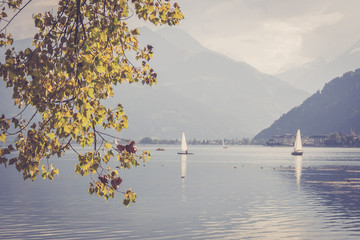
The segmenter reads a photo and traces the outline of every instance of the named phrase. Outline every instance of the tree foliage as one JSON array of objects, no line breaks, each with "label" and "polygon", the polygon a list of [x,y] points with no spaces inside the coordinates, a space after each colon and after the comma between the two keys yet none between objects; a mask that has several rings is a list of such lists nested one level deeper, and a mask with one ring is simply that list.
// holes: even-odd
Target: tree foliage
[{"label": "tree foliage", "polygon": [[[11,0],[3,3],[0,21],[7,23],[0,33],[0,47],[6,48],[5,62],[0,64],[0,76],[9,88],[13,89],[13,99],[20,112],[17,116],[12,117],[0,116],[0,139],[4,144],[0,151],[0,163],[7,165],[15,165],[16,169],[23,174],[23,178],[33,180],[41,173],[42,178],[53,179],[59,172],[50,161],[53,156],[61,157],[67,150],[74,150],[78,155],[78,162],[75,167],[75,173],[84,176],[92,176],[88,193],[103,196],[106,200],[114,197],[116,191],[123,192],[123,202],[127,207],[130,202],[135,202],[135,193],[130,190],[120,191],[119,186],[122,181],[117,170],[110,167],[108,162],[115,158],[118,162],[115,168],[124,169],[139,165],[139,161],[146,161],[150,155],[145,151],[139,154],[134,142],[124,140],[121,144],[113,144],[114,136],[107,132],[113,128],[119,133],[129,125],[121,103],[112,109],[105,106],[102,101],[113,96],[113,87],[118,84],[139,82],[149,85],[156,83],[157,75],[148,63],[153,55],[152,46],[140,47],[137,37],[140,33],[138,29],[130,29],[126,21],[133,16],[156,25],[166,24],[171,26],[179,23],[183,16],[177,3],[172,4],[167,0],[60,0],[56,14],[49,12],[34,15],[34,23],[38,30],[33,39],[33,47],[18,51],[12,47],[13,39],[11,33],[7,33],[8,24],[13,20],[7,14],[14,11],[16,16],[30,1],[24,4],[22,0]],[[81,154],[74,149],[74,143],[93,150]],[[15,146],[6,144],[7,137],[12,135],[16,136]],[[23,118],[21,113],[27,108],[34,112],[29,118]],[[135,56],[136,61],[130,61],[128,55]]]}]

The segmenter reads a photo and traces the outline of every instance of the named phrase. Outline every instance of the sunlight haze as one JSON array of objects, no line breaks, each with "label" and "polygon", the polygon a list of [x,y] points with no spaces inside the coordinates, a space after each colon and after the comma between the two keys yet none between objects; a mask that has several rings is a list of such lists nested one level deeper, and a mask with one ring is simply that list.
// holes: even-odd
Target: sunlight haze
[{"label": "sunlight haze", "polygon": [[[260,0],[225,0],[221,1],[207,0],[192,1],[188,0],[178,0],[186,19],[178,26],[190,34],[206,47],[224,54],[238,61],[243,61],[251,65],[264,73],[275,74],[311,61],[322,56],[327,61],[331,60],[348,49],[360,39],[360,23],[358,11],[360,7],[360,1],[354,0],[343,1],[339,0],[298,1]],[[34,11],[41,11],[45,9],[56,11],[56,0],[38,0],[31,3],[14,22],[11,27],[17,39],[32,37],[34,30],[33,23],[29,20]]]}]

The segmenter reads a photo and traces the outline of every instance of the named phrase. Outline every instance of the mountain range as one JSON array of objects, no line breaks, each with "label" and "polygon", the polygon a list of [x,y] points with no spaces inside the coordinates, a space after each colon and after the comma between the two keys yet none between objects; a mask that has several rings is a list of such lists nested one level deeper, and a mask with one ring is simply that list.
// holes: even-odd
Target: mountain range
[{"label": "mountain range", "polygon": [[260,72],[251,66],[243,62],[237,62],[221,54],[205,48],[188,34],[176,28],[164,28],[154,32],[147,28],[140,28],[140,43],[151,44],[154,48],[154,57],[151,61],[151,65],[158,72],[158,83],[151,88],[137,85],[123,85],[118,88],[116,94],[112,101],[118,101],[122,103],[129,118],[129,129],[124,134],[135,137],[148,136],[162,138],[180,138],[182,130],[186,132],[189,138],[219,138],[252,137],[258,132],[268,126],[283,113],[302,102],[309,94],[290,85],[272,76]]},{"label": "mountain range", "polygon": [[310,93],[314,93],[322,88],[324,84],[348,71],[352,71],[360,67],[360,41],[358,41],[346,51],[342,54],[334,59],[330,61],[326,61],[324,58],[320,57],[311,62],[282,73],[275,75],[277,77],[300,89],[304,90]]},{"label": "mountain range", "polygon": [[[293,84],[298,81],[286,76],[286,74],[295,76],[300,73],[311,76],[311,70],[318,70],[326,80],[327,68],[314,67],[317,65],[309,64],[313,67],[302,68],[302,72],[298,69],[285,73],[276,77],[261,72],[246,63],[233,60],[226,56],[203,47],[200,43],[186,33],[177,28],[161,28],[155,32],[143,26],[140,30],[139,43],[145,46],[149,44],[153,46],[154,56],[150,63],[158,74],[158,83],[151,87],[138,84],[123,84],[115,86],[115,95],[105,103],[111,107],[121,102],[129,119],[129,128],[121,133],[119,137],[137,139],[145,137],[166,138],[171,139],[180,138],[182,130],[186,132],[188,138],[233,138],[252,137],[261,131],[256,137],[262,137],[264,130],[283,114],[298,106],[310,95],[311,89],[306,87],[307,81],[315,81],[316,77],[312,78],[302,78],[302,84]],[[360,53],[360,43],[358,49],[356,45],[343,55],[343,61],[351,65],[344,64],[344,68],[353,66],[353,61]],[[0,99],[3,103],[11,101],[11,92],[0,82]],[[31,38],[15,42],[15,46],[22,48],[31,45]],[[14,111],[11,104],[1,104],[0,113],[10,113]],[[339,61],[339,66],[342,59],[338,58],[333,64]],[[325,91],[314,94],[311,98]],[[319,66],[324,65],[320,60]],[[289,128],[289,133],[294,133]]]},{"label": "mountain range", "polygon": [[320,134],[328,134],[334,132],[338,132],[350,134],[352,130],[358,133],[360,132],[360,69],[346,73],[341,77],[336,78],[326,84],[322,90],[317,92],[307,99],[299,106],[294,108],[290,111],[282,116],[277,120],[268,128],[262,131],[254,137],[255,140],[268,139],[276,135],[291,134],[295,134],[297,129],[301,129],[302,135],[306,136]]}]

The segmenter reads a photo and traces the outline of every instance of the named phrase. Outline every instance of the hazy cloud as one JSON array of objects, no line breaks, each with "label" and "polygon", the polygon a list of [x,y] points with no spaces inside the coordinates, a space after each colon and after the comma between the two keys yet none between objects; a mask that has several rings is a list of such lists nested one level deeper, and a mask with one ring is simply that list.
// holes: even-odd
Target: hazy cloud
[{"label": "hazy cloud", "polygon": [[213,1],[199,0],[195,1],[183,0],[182,4],[186,19],[180,27],[189,32],[207,47],[224,53],[237,60],[244,61],[265,72],[274,73],[312,60],[320,56],[330,59],[338,55],[360,39],[359,29],[360,25],[360,17],[357,11],[360,7],[360,1],[352,0],[345,1],[337,0],[298,1],[292,0],[285,1],[281,0],[235,0]]},{"label": "hazy cloud", "polygon": [[[357,12],[360,8],[360,1],[356,0],[301,0],[221,0],[177,0],[185,15],[185,19],[179,27],[188,32],[204,45],[204,46],[223,53],[236,60],[244,61],[264,72],[275,73],[301,64],[312,60],[318,57],[329,59],[336,57],[360,39],[360,16]],[[31,37],[35,30],[31,18],[33,13],[48,10],[56,11],[57,0],[38,0],[32,2],[16,20],[11,27],[16,38]]]}]

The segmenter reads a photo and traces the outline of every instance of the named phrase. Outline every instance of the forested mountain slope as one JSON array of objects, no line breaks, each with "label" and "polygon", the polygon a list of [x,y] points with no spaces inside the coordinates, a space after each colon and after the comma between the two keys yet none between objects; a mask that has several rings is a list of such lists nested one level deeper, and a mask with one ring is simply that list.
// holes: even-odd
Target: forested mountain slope
[{"label": "forested mountain slope", "polygon": [[268,139],[275,135],[290,134],[295,134],[297,129],[300,128],[303,135],[307,136],[317,134],[326,134],[334,132],[339,132],[349,134],[351,130],[355,130],[355,132],[360,133],[360,69],[354,70],[356,71],[346,73],[341,77],[336,78],[326,84],[322,90],[317,92],[307,99],[299,106],[294,108],[274,122],[269,128],[265,129],[256,135],[254,139]]}]

